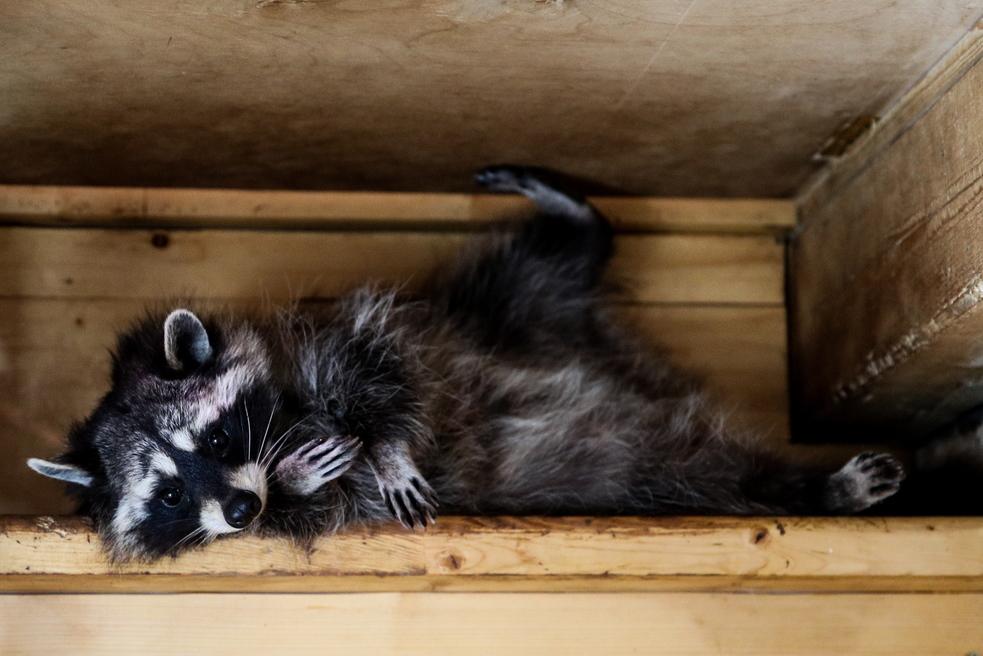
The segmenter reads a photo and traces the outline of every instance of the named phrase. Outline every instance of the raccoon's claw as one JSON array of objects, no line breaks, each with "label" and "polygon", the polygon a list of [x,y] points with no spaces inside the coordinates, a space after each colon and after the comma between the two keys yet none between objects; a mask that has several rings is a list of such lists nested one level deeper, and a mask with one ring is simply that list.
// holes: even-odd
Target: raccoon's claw
[{"label": "raccoon's claw", "polygon": [[287,456],[277,465],[276,472],[278,479],[292,492],[301,496],[310,494],[329,482],[343,475],[353,464],[361,449],[361,442],[356,437],[336,437],[313,440]]},{"label": "raccoon's claw", "polygon": [[407,481],[402,481],[395,485],[380,485],[380,490],[387,507],[394,517],[405,527],[411,529],[424,528],[435,523],[436,519],[438,503],[434,491],[425,480],[417,476],[413,476]]}]

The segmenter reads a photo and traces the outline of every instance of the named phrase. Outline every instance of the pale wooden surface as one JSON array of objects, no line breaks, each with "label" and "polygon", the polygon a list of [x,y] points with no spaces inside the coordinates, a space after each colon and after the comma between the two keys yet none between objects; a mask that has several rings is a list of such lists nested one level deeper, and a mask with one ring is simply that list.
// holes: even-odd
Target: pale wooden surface
[{"label": "pale wooden surface", "polygon": [[977,20],[982,9],[979,0],[597,0],[590,2],[416,0],[382,3],[218,0],[203,4],[178,0],[41,0],[0,4],[0,148],[4,158],[0,181],[30,183],[430,190],[468,190],[470,170],[489,163],[518,160],[563,169],[630,194],[790,196],[814,169],[810,157],[844,120],[877,113],[933,63]]},{"label": "pale wooden surface", "polygon": [[796,656],[861,655],[962,656],[977,652],[983,642],[983,594],[748,595],[641,593],[609,595],[573,594],[421,594],[391,593],[334,595],[41,595],[0,597],[0,647],[6,655],[69,653],[94,654],[281,654],[412,655],[473,654],[529,656],[596,654]]},{"label": "pale wooden surface", "polygon": [[[518,196],[478,194],[285,191],[229,189],[189,189],[114,187],[81,187],[0,185],[0,222],[43,225],[192,226],[267,228],[320,228],[338,226],[391,226],[462,227],[514,218],[532,212],[532,202]],[[640,197],[608,197],[588,199],[620,230],[641,231],[741,233],[782,232],[795,226],[795,204],[789,200]]]},{"label": "pale wooden surface", "polygon": [[842,173],[836,169],[803,200],[803,227],[793,242],[791,262],[793,371],[799,371],[794,388],[804,426],[849,425],[860,431],[876,428],[887,438],[919,438],[983,399],[983,304],[983,159],[983,29],[919,87],[895,116],[899,124],[880,127],[881,136],[844,161]]},{"label": "pale wooden surface", "polygon": [[[331,298],[369,280],[422,282],[439,263],[448,262],[464,242],[463,233],[417,231],[335,232],[212,230],[139,230],[28,228],[0,228],[0,297],[32,296],[78,298],[114,297],[156,299],[185,295],[213,298],[267,298],[279,301],[296,298]],[[661,235],[620,235],[610,276],[625,283],[633,300],[641,302],[783,304],[783,247],[771,236]]]},{"label": "pale wooden surface", "polygon": [[322,538],[309,554],[284,540],[242,537],[220,540],[207,547],[152,564],[109,565],[104,559],[98,539],[79,518],[0,517],[0,590],[25,592],[286,591],[562,591],[685,590],[858,591],[983,591],[983,521],[979,518],[754,518],[713,517],[613,518],[483,518],[443,517],[427,532],[412,532],[390,525]]}]

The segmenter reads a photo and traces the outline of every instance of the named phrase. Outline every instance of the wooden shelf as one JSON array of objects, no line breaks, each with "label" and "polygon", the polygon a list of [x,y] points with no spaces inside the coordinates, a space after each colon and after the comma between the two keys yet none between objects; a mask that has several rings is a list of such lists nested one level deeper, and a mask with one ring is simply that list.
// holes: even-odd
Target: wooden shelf
[{"label": "wooden shelf", "polygon": [[253,537],[219,540],[206,548],[152,564],[110,565],[102,556],[98,540],[84,521],[76,518],[0,517],[0,590],[26,592],[94,592],[223,591],[227,592],[508,591],[719,591],[754,590],[781,592],[810,591],[915,591],[930,592],[983,591],[983,518],[480,518],[444,517],[432,531],[411,533],[390,526],[320,539],[309,553],[285,541]]}]

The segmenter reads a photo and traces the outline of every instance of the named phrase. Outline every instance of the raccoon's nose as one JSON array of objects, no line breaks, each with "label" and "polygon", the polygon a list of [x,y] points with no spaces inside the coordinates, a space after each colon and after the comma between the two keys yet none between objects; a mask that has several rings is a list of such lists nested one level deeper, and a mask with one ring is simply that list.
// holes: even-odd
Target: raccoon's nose
[{"label": "raccoon's nose", "polygon": [[230,526],[239,529],[243,528],[253,521],[260,512],[262,508],[262,503],[259,497],[255,494],[249,491],[243,490],[238,490],[224,506],[223,511],[225,519]]}]

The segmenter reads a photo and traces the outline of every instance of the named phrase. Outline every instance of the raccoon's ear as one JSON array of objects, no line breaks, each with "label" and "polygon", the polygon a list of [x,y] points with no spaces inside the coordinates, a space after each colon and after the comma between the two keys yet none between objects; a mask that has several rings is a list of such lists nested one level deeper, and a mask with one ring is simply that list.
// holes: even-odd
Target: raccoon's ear
[{"label": "raccoon's ear", "polygon": [[72,465],[54,462],[36,458],[30,458],[27,462],[27,466],[36,472],[47,477],[86,487],[90,487],[93,482],[93,477],[82,468]]},{"label": "raccoon's ear", "polygon": [[184,309],[178,309],[171,312],[167,317],[164,323],[164,344],[166,361],[170,367],[176,371],[190,372],[206,363],[212,356],[213,350],[206,330],[203,324],[197,316],[188,310]]}]

